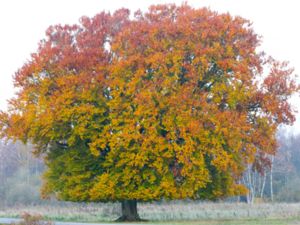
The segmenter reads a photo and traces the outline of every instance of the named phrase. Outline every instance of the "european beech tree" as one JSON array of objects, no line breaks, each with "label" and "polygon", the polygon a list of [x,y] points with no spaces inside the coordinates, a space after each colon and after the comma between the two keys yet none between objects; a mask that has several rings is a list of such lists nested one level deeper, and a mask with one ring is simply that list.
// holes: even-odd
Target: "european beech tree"
[{"label": "european beech tree", "polygon": [[285,62],[279,62],[259,52],[260,38],[255,34],[249,21],[239,17],[217,13],[205,8],[195,9],[186,4],[181,6],[169,5],[151,6],[147,12],[136,11],[131,17],[128,9],[121,9],[111,14],[104,11],[92,18],[82,17],[78,25],[56,25],[48,28],[45,39],[40,42],[38,49],[14,76],[14,83],[17,90],[16,97],[9,101],[9,110],[1,113],[1,123],[2,135],[16,140],[29,141],[35,145],[37,154],[43,154],[48,168],[44,175],[43,196],[54,196],[62,200],[93,202],[117,201],[122,203],[122,220],[138,220],[137,203],[163,199],[215,199],[245,193],[247,189],[238,182],[249,164],[263,168],[267,162],[268,156],[276,153],[275,133],[279,124],[292,124],[294,120],[293,110],[288,101],[291,95],[298,90],[292,71]]}]

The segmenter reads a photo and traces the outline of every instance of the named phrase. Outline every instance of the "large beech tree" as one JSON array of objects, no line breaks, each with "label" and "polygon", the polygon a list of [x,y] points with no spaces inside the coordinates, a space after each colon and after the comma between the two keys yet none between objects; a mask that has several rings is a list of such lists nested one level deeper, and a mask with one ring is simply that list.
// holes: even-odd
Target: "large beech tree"
[{"label": "large beech tree", "polygon": [[287,99],[298,89],[291,69],[284,63],[276,61],[257,50],[261,40],[253,31],[250,22],[242,18],[213,12],[208,9],[196,9],[184,4],[179,7],[172,5],[151,6],[147,12],[136,11],[131,17],[128,9],[121,9],[112,14],[103,12],[92,18],[82,17],[79,25],[56,25],[48,28],[45,39],[40,42],[38,49],[14,76],[14,84],[18,91],[15,98],[10,100],[8,112],[1,112],[1,129],[4,136],[35,144],[37,154],[44,154],[48,169],[45,173],[42,193],[45,197],[53,195],[60,199],[74,201],[122,201],[122,220],[138,220],[137,202],[165,199],[213,199],[245,193],[247,189],[238,182],[248,164],[254,164],[263,168],[269,155],[275,154],[276,148],[275,132],[280,124],[291,124],[294,120],[293,111]]}]

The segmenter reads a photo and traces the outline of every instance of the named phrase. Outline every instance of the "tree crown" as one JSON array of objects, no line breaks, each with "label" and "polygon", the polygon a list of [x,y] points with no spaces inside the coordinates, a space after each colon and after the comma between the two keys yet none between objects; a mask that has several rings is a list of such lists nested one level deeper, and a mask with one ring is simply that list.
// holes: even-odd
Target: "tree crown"
[{"label": "tree crown", "polygon": [[[219,14],[208,9],[195,9],[183,3],[183,6],[163,5],[151,6],[147,12],[136,11],[131,19],[128,9],[120,9],[112,14],[103,12],[92,18],[82,17],[79,24],[50,26],[46,33],[46,39],[41,41],[38,50],[32,57],[13,77],[18,91],[15,98],[10,100],[8,112],[1,112],[2,133],[7,137],[33,142],[37,147],[37,153],[45,153],[48,170],[45,174],[44,194],[56,193],[59,198],[76,201],[101,201],[131,199],[146,201],[157,199],[207,198],[211,199],[240,193],[246,190],[237,183],[247,164],[255,162],[260,165],[266,161],[266,155],[275,153],[276,147],[275,132],[279,124],[291,124],[295,119],[288,99],[298,88],[287,63],[281,63],[256,51],[261,39],[253,31],[250,22],[240,17],[233,17],[228,14]],[[263,69],[270,67],[268,74]]]}]

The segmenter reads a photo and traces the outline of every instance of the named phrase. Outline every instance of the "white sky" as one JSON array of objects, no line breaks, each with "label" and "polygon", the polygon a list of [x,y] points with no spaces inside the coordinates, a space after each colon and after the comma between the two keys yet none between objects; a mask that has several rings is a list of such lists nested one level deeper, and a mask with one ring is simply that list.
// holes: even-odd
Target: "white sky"
[{"label": "white sky", "polygon": [[[0,27],[1,31],[0,36],[0,109],[6,109],[6,100],[13,96],[14,91],[12,83],[12,76],[16,70],[22,66],[24,62],[30,58],[30,53],[35,52],[40,39],[44,38],[44,33],[48,26],[60,23],[65,24],[77,23],[79,18],[84,15],[88,16],[92,16],[103,10],[114,10],[122,7],[126,7],[133,11],[139,8],[143,10],[152,4],[165,3],[174,3],[181,4],[183,0],[92,0],[25,0],[4,0],[0,2]],[[300,1],[294,0],[275,0],[271,1],[255,0],[189,0],[188,3],[195,7],[207,6],[214,10],[221,12],[229,12],[233,15],[239,15],[252,21],[254,29],[256,33],[263,36],[263,42],[262,49],[275,58],[281,60],[288,60],[295,69],[295,73],[300,75],[300,28],[299,24],[300,18]],[[300,113],[298,113],[296,125],[290,130],[300,132]],[[299,97],[292,101],[296,108],[300,103]]]}]

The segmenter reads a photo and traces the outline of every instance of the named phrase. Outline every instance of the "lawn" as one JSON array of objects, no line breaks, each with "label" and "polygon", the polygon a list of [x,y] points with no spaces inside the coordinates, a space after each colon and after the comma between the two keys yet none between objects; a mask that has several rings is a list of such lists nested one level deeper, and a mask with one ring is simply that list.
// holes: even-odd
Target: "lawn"
[{"label": "lawn", "polygon": [[[251,205],[242,203],[206,203],[189,201],[191,202],[165,202],[157,204],[138,204],[140,217],[152,221],[146,224],[179,225],[242,225],[290,225],[300,224],[300,203],[289,204],[283,203],[273,203],[275,204],[265,203],[255,204]],[[101,204],[84,204],[65,203],[61,204],[6,207],[0,208],[0,217],[19,217],[25,212],[32,214],[40,214],[46,219],[58,221],[87,222],[89,223],[96,222],[110,222],[115,220],[120,214],[120,204],[111,203]]]},{"label": "lawn", "polygon": [[154,224],[157,225],[205,225],[300,225],[300,220],[294,219],[263,219],[259,220],[227,220],[223,221],[219,220],[199,221],[192,221],[172,222],[162,223]]},{"label": "lawn", "polygon": [[[144,224],[146,223],[140,224],[143,225],[170,225],[300,225],[300,220],[294,219],[287,219],[289,220],[283,219],[267,219],[263,220],[232,220],[220,221],[216,220],[202,221],[175,221],[169,222],[151,223],[151,222]],[[6,224],[0,224],[1,225],[8,225]]]},{"label": "lawn", "polygon": [[[141,225],[300,225],[300,220],[298,219],[264,219],[244,220],[239,219],[235,220],[212,220],[192,221],[175,221],[155,222],[141,223]],[[118,223],[109,223],[112,225],[116,225]],[[0,224],[1,225],[8,225],[6,224]],[[121,223],[120,223],[118,224],[123,224]]]}]

